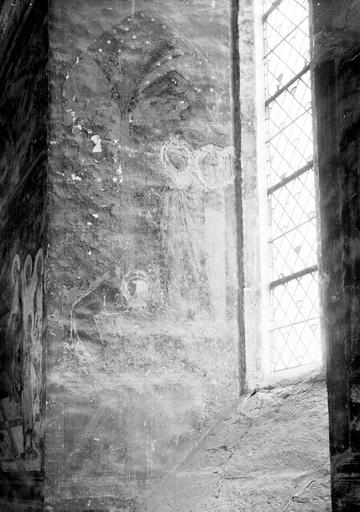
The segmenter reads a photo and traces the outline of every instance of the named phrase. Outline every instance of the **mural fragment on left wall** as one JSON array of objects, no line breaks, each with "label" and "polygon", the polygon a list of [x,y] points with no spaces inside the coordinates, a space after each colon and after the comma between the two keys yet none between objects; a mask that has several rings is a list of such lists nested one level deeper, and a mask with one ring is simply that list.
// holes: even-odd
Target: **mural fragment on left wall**
[{"label": "mural fragment on left wall", "polygon": [[0,377],[1,383],[0,416],[0,471],[7,472],[40,471],[41,467],[40,444],[40,418],[41,396],[42,359],[43,309],[44,279],[44,263],[43,250],[39,249],[34,259],[30,254],[22,261],[18,254],[13,258],[11,273],[9,279],[11,283],[12,299],[8,322],[5,342],[3,364]]}]

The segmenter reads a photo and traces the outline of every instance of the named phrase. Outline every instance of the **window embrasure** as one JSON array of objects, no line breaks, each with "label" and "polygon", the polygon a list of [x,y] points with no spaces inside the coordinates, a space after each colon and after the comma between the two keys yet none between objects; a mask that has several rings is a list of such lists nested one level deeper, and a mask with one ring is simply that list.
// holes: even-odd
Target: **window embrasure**
[{"label": "window embrasure", "polygon": [[266,130],[266,145],[268,184],[270,270],[271,338],[272,370],[276,371],[301,366],[321,360],[321,349],[319,312],[317,227],[315,178],[313,157],[314,153],[310,61],[309,9],[308,0],[264,0],[265,13],[263,17],[264,41]]}]

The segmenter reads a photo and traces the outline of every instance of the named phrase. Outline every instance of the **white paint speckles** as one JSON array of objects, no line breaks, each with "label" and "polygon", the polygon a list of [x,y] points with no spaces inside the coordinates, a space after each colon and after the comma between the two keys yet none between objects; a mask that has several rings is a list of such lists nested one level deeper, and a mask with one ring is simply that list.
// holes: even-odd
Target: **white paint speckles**
[{"label": "white paint speckles", "polygon": [[120,164],[116,171],[119,176],[119,178],[118,178],[120,183],[124,182],[123,181],[123,175],[122,168],[121,164]]},{"label": "white paint speckles", "polygon": [[94,153],[101,153],[102,151],[101,143],[101,139],[99,135],[93,135],[91,138],[91,140],[94,144],[95,145],[92,151]]}]

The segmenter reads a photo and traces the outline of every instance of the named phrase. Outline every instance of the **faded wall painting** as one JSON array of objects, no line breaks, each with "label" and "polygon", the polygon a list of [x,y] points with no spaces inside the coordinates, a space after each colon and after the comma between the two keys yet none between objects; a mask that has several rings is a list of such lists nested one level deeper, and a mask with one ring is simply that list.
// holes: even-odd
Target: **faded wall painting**
[{"label": "faded wall painting", "polygon": [[46,185],[48,85],[46,72],[47,60],[47,39],[46,8],[44,4],[25,18],[23,14],[23,2],[10,2],[2,9],[0,57],[1,64],[0,81],[0,330],[0,510],[8,510],[25,500],[37,507],[42,499],[44,443],[43,433],[44,391],[43,381],[44,317],[44,284],[46,221],[45,207]]},{"label": "faded wall painting", "polygon": [[1,379],[3,397],[0,401],[0,412],[1,416],[0,431],[0,461],[2,472],[41,471],[40,434],[40,397],[42,385],[42,346],[43,324],[43,254],[41,248],[37,253],[34,262],[29,254],[23,263],[18,255],[14,257],[11,274],[12,302],[3,351],[4,355]]},{"label": "faded wall painting", "polygon": [[[113,500],[132,510],[184,457],[219,413],[238,397],[237,267],[231,100],[230,17],[228,1],[65,1],[53,2],[51,44],[53,57],[51,98],[54,105],[50,141],[51,207],[49,261],[50,277],[49,301],[50,351],[53,356],[48,378],[49,412],[57,411],[51,424],[56,440],[46,442],[54,460],[48,466],[48,484],[55,499],[66,504],[88,499],[92,503]],[[60,410],[64,421],[55,422]]]}]

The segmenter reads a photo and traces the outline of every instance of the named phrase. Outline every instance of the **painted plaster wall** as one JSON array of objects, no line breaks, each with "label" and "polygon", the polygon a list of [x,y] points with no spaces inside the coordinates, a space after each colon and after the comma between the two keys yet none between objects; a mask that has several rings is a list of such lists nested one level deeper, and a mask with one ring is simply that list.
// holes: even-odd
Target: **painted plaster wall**
[{"label": "painted plaster wall", "polygon": [[43,374],[44,307],[43,303],[44,275],[45,228],[46,170],[47,148],[47,45],[46,6],[44,2],[37,1],[31,10],[24,2],[5,3],[1,12],[2,30],[1,35],[0,108],[0,250],[1,259],[0,282],[1,297],[0,316],[0,509],[7,510],[22,510],[26,503],[27,510],[38,509],[43,498],[43,442],[42,419],[44,395]]},{"label": "painted plaster wall", "polygon": [[47,500],[58,510],[83,510],[85,506],[112,506],[129,511],[183,458],[215,416],[237,398],[238,356],[236,245],[231,118],[230,14],[228,1],[94,1],[53,1],[50,27],[51,65],[51,111],[49,203],[50,223],[48,291],[49,334],[47,436],[46,448]]},{"label": "painted plaster wall", "polygon": [[332,478],[333,511],[360,511],[359,416],[359,254],[359,175],[359,137],[360,103],[359,98],[360,76],[359,58],[360,50],[360,14],[359,3],[354,1],[335,2],[331,1],[313,2],[315,39],[315,93],[318,130],[320,201],[322,248],[323,304],[325,316],[325,332],[328,351],[327,355]]}]

